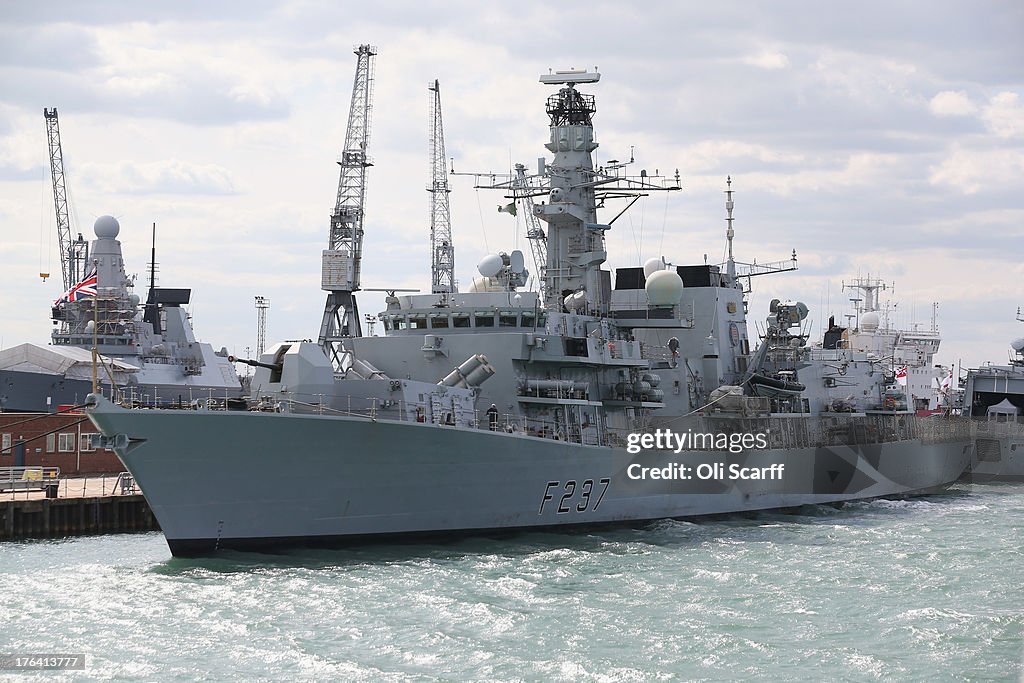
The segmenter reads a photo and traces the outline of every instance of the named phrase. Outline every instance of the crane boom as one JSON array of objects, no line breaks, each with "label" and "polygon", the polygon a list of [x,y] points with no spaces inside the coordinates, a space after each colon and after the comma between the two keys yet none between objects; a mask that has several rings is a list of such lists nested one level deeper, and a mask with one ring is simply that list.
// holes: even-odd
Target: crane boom
[{"label": "crane boom", "polygon": [[361,335],[360,321],[354,293],[360,289],[361,256],[364,228],[366,183],[367,168],[373,164],[367,153],[369,142],[373,76],[373,59],[377,52],[375,47],[364,44],[356,47],[357,62],[344,147],[339,161],[340,173],[336,203],[331,215],[328,250],[323,250],[322,289],[328,292],[319,338],[319,343],[336,368],[342,370],[346,354],[342,346],[342,339]]},{"label": "crane boom", "polygon": [[427,89],[433,92],[431,112],[432,130],[430,145],[432,180],[431,185],[427,188],[431,195],[431,234],[432,270],[432,293],[447,294],[457,292],[454,274],[454,248],[452,240],[449,201],[450,188],[448,182],[439,83],[436,79]]},{"label": "crane boom", "polygon": [[530,183],[523,164],[515,164],[516,175],[512,182],[513,192],[519,205],[519,211],[523,214],[527,228],[526,237],[529,239],[538,279],[539,288],[542,301],[547,301],[548,295],[547,270],[547,237],[539,218],[535,215]]},{"label": "crane boom", "polygon": [[44,108],[44,117],[47,131],[51,172],[54,196],[58,237],[64,287],[66,291],[85,277],[84,269],[88,259],[88,244],[79,233],[77,240],[72,241],[70,219],[69,214],[57,109]]}]

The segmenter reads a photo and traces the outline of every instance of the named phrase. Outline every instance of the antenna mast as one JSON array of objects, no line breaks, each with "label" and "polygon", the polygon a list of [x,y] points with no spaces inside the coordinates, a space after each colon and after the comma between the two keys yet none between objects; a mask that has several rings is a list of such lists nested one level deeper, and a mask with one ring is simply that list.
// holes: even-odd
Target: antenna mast
[{"label": "antenna mast", "polygon": [[449,294],[457,291],[454,275],[454,247],[452,241],[449,202],[450,189],[448,185],[439,83],[436,79],[428,88],[433,94],[431,109],[432,132],[430,144],[432,179],[431,186],[427,188],[431,195],[431,241],[432,263],[432,293]]},{"label": "antenna mast", "polygon": [[88,243],[80,233],[75,241],[71,241],[71,230],[59,129],[57,108],[44,108],[44,115],[47,131],[51,172],[54,196],[58,237],[64,286],[66,291],[83,279],[85,275],[85,267],[88,261]]},{"label": "antenna mast", "polygon": [[360,320],[354,293],[360,289],[361,254],[364,230],[366,182],[367,168],[373,164],[367,153],[369,139],[373,76],[373,59],[377,52],[375,47],[366,44],[356,47],[357,63],[345,141],[339,165],[341,169],[336,204],[331,216],[328,250],[323,250],[322,289],[328,293],[318,341],[336,369],[343,369],[347,353],[342,346],[343,338],[361,336]]}]

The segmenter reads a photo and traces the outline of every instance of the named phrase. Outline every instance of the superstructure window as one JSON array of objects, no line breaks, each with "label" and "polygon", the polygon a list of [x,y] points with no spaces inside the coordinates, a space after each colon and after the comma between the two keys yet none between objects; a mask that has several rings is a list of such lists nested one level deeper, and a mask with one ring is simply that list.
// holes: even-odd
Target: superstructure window
[{"label": "superstructure window", "polygon": [[494,327],[494,314],[483,314],[479,313],[475,315],[475,326],[479,328],[480,327]]},{"label": "superstructure window", "polygon": [[432,329],[447,329],[449,326],[449,321],[447,315],[432,315],[430,318],[430,324]]},{"label": "superstructure window", "polygon": [[467,328],[471,326],[470,318],[468,314],[454,314],[452,318],[453,327],[458,328]]},{"label": "superstructure window", "polygon": [[427,329],[427,319],[423,316],[410,316],[409,321],[409,329]]},{"label": "superstructure window", "polygon": [[499,317],[499,323],[501,327],[518,327],[518,316],[515,314],[511,314],[507,312],[502,312]]}]

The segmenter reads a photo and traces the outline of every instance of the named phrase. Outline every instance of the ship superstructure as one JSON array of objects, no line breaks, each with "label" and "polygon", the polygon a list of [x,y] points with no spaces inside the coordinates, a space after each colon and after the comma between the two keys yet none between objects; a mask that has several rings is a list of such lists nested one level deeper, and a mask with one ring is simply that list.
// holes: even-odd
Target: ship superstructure
[{"label": "ship superstructure", "polygon": [[890,324],[892,307],[881,303],[879,294],[891,286],[876,277],[859,277],[848,283],[843,283],[843,288],[856,292],[851,299],[855,312],[855,324],[842,332],[844,344],[854,350],[866,352],[876,359],[886,364],[905,393],[908,406],[913,410],[924,412],[949,409],[951,403],[950,370],[934,363],[941,341],[937,323],[937,304],[933,304],[931,321],[928,329],[914,323],[910,329],[898,329]]},{"label": "ship superstructure", "polygon": [[[927,421],[901,410],[827,409],[818,401],[825,377],[786,398],[758,395],[750,389],[752,375],[768,371],[769,351],[751,353],[741,283],[729,266],[672,266],[663,258],[615,273],[605,270],[605,235],[622,211],[603,223],[597,209],[649,193],[679,189],[679,181],[626,173],[624,164],[593,164],[595,99],[577,88],[600,80],[597,72],[571,71],[543,75],[540,82],[558,88],[546,101],[549,155],[532,179],[520,173],[499,187],[514,203],[531,187],[531,211],[545,228],[544,298],[523,289],[530,277],[519,250],[486,254],[468,291],[389,296],[381,319],[386,337],[338,336],[336,355],[311,342],[279,343],[254,361],[252,412],[125,410],[98,399],[90,414],[143,488],[175,555],[207,554],[223,548],[342,544],[364,539],[479,532],[686,517],[933,491],[952,483],[966,466],[969,446],[964,424],[936,419]],[[802,306],[776,307],[781,341]],[[880,378],[863,371],[869,381],[857,391],[877,390]],[[350,359],[340,373],[332,355]],[[190,476],[202,463],[202,481]]]}]

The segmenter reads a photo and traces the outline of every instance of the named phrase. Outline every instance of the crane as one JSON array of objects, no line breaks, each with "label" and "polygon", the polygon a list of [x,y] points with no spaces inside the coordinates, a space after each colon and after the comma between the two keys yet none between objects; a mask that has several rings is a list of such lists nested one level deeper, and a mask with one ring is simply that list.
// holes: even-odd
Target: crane
[{"label": "crane", "polygon": [[64,287],[66,291],[86,277],[85,268],[88,261],[88,243],[79,232],[76,240],[72,241],[70,223],[57,109],[44,108],[44,117],[47,131],[58,235]]},{"label": "crane", "polygon": [[439,83],[436,79],[427,89],[433,93],[431,110],[432,130],[430,147],[432,182],[428,190],[431,194],[431,229],[432,273],[432,294],[450,294],[457,291],[454,276],[454,248],[452,240],[449,204],[450,189],[448,185]]},{"label": "crane", "polygon": [[343,340],[348,337],[361,336],[360,319],[354,294],[360,289],[361,254],[364,230],[366,182],[367,168],[373,164],[367,153],[369,139],[373,76],[373,58],[377,53],[375,47],[364,44],[356,47],[357,62],[344,146],[338,163],[341,168],[336,203],[331,215],[328,248],[322,252],[322,289],[328,292],[318,342],[336,369],[343,370],[346,364],[348,353],[343,347]]},{"label": "crane", "polygon": [[516,163],[515,167],[516,175],[512,182],[512,187],[527,225],[526,237],[529,239],[536,269],[538,274],[538,282],[542,302],[547,300],[547,237],[540,220],[535,214],[533,196],[530,192],[530,181],[526,174],[525,165]]},{"label": "crane", "polygon": [[267,312],[270,307],[270,299],[266,297],[257,295],[255,298],[255,307],[257,311],[258,319],[258,335],[256,351],[256,358],[259,359],[262,355],[265,349],[267,317]]}]

